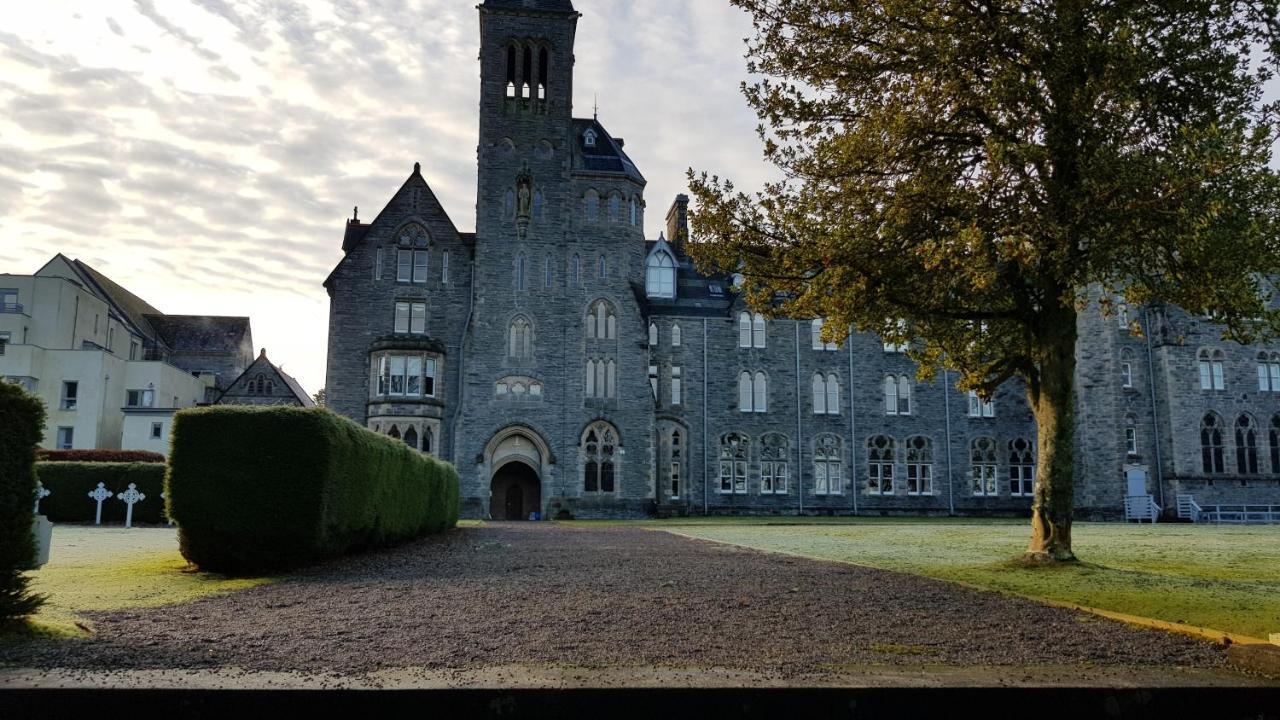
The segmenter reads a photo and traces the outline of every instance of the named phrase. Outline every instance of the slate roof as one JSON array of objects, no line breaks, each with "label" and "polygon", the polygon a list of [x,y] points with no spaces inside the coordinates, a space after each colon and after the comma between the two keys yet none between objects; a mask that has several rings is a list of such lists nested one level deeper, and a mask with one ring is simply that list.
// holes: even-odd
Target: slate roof
[{"label": "slate roof", "polygon": [[98,294],[105,299],[123,320],[134,327],[143,336],[153,340],[159,339],[159,335],[147,318],[148,315],[161,315],[160,311],[87,264],[77,259],[69,263],[81,277],[83,282],[98,290]]},{"label": "slate roof", "polygon": [[236,352],[250,333],[250,322],[249,317],[166,315],[156,313],[144,316],[171,351],[181,353],[208,352]]},{"label": "slate roof", "polygon": [[[597,119],[574,119],[572,123],[578,160],[578,169],[594,174],[617,174],[624,175],[643,185],[647,182],[634,163],[622,149],[621,145],[604,129]],[[595,147],[586,147],[584,134],[588,128],[594,129],[597,135]]]}]

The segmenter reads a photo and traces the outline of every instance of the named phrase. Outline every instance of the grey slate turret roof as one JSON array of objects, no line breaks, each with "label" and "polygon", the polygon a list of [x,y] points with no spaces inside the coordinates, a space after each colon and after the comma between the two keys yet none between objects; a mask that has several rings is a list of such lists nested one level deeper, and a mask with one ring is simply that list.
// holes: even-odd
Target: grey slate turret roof
[{"label": "grey slate turret roof", "polygon": [[[597,119],[573,119],[572,124],[575,139],[574,143],[576,156],[575,169],[592,174],[622,174],[643,185],[647,182],[634,163],[623,150],[621,142],[616,140],[606,131]],[[588,129],[594,130],[597,137],[594,148],[586,146],[584,136]]]}]

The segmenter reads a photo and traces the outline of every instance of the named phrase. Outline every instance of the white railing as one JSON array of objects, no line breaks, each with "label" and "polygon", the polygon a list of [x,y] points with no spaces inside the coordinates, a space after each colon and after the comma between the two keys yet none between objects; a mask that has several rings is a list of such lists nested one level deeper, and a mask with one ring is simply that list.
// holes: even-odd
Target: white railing
[{"label": "white railing", "polygon": [[1134,495],[1125,497],[1124,504],[1126,520],[1148,521],[1152,523],[1156,523],[1161,511],[1160,506],[1155,503],[1154,498],[1150,495]]},{"label": "white railing", "polygon": [[1263,524],[1280,523],[1280,505],[1239,505],[1205,505],[1200,510],[1194,521],[1226,524]]},{"label": "white railing", "polygon": [[1180,494],[1176,496],[1178,518],[1198,522],[1203,511],[1191,494]]}]

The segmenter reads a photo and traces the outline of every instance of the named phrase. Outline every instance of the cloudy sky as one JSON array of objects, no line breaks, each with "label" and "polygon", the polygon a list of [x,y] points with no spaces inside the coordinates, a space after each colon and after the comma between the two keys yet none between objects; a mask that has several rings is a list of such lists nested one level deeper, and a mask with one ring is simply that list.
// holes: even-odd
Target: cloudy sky
[{"label": "cloudy sky", "polygon": [[[371,219],[420,160],[426,177],[460,229],[474,229],[478,77],[478,0],[393,0],[314,2],[279,0],[37,0],[9,8],[0,29],[0,272],[32,273],[57,252],[86,261],[167,313],[249,315],[256,343],[313,393],[324,384],[328,299],[320,284],[339,259],[343,223],[355,204]],[[586,116],[598,96],[600,119],[626,146],[650,182],[645,196],[659,219],[691,166],[731,175],[750,188],[768,175],[754,130],[757,121],[737,88],[745,73],[743,38],[751,32],[747,17],[721,0],[574,0],[581,17],[576,45],[575,115]]]}]

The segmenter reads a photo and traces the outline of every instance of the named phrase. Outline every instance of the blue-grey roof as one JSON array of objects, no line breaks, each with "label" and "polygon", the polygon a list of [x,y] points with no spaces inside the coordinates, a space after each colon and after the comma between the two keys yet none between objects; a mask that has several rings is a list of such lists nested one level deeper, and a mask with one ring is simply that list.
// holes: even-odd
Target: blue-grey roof
[{"label": "blue-grey roof", "polygon": [[[698,316],[727,317],[737,297],[727,274],[704,275],[696,269],[692,260],[680,247],[668,247],[676,262],[676,298],[651,298],[646,295],[643,281],[636,284],[637,296],[647,315]],[[658,240],[647,240],[646,245],[646,255],[658,244]]]},{"label": "blue-grey roof", "polygon": [[[572,124],[577,169],[594,174],[614,174],[623,175],[643,185],[647,182],[634,163],[622,149],[621,145],[604,129],[597,119],[573,119]],[[585,145],[585,134],[588,129],[594,130],[597,136],[594,148]]]},{"label": "blue-grey roof", "polygon": [[506,10],[517,10],[545,12],[570,13],[576,12],[570,0],[485,0],[480,7],[485,9]]}]

